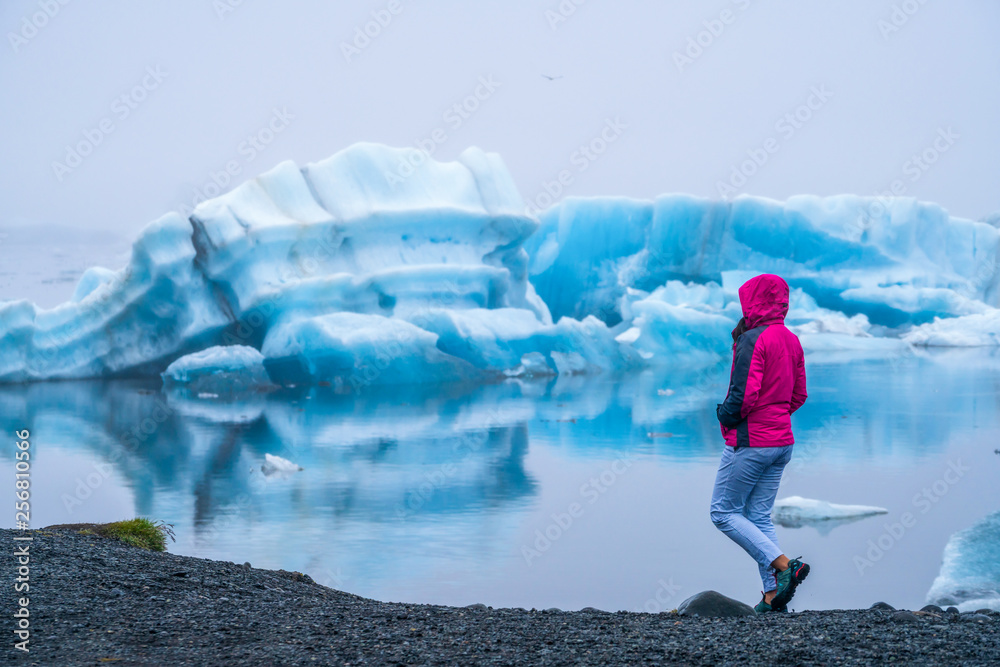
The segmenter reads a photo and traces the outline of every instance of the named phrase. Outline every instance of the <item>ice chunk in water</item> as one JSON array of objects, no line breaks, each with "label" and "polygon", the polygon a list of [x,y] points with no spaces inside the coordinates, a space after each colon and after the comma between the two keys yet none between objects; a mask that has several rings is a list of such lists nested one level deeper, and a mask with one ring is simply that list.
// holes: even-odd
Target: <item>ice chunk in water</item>
[{"label": "ice chunk in water", "polygon": [[943,606],[954,605],[961,611],[973,611],[984,608],[1000,611],[1000,521],[1000,511],[986,517],[972,526],[953,535],[945,547],[941,571],[928,592],[927,602]]},{"label": "ice chunk in water", "polygon": [[267,453],[265,456],[265,461],[261,466],[261,470],[265,476],[285,475],[304,470],[300,466],[286,459]]},{"label": "ice chunk in water", "polygon": [[834,504],[826,501],[806,498],[798,496],[791,496],[775,501],[772,513],[772,520],[777,524],[787,527],[799,527],[825,521],[851,519],[856,519],[876,515],[888,513],[887,509],[875,506]]},{"label": "ice chunk in water", "polygon": [[169,389],[183,388],[188,394],[202,398],[215,398],[269,388],[271,383],[264,366],[264,358],[258,350],[245,346],[215,346],[199,352],[184,356],[172,363],[162,375],[165,386]]}]

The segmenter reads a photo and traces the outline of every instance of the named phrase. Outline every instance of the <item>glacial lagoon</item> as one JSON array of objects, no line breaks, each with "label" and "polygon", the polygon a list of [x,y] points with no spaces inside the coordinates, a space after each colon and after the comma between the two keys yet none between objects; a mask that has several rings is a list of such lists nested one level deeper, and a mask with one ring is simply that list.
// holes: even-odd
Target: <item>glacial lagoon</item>
[{"label": "glacial lagoon", "polygon": [[[528,380],[473,386],[410,386],[340,394],[327,387],[290,388],[233,402],[164,393],[158,380],[52,382],[0,386],[0,420],[6,433],[29,428],[32,442],[32,525],[115,520],[140,514],[173,524],[177,537],[171,552],[301,572],[326,585],[379,600],[544,608],[662,611],[672,609],[689,594],[711,588],[753,603],[759,596],[755,565],[710,523],[707,507],[722,442],[713,408],[727,390],[728,361],[707,368]],[[807,359],[810,400],[793,418],[796,450],[778,495],[886,507],[888,514],[856,520],[777,528],[785,553],[809,559],[814,573],[795,598],[794,609],[857,608],[883,599],[898,607],[920,608],[940,571],[950,537],[1000,510],[1000,357],[995,348],[895,355],[810,354]],[[267,454],[291,461],[303,470],[266,475],[261,471]],[[13,469],[13,448],[1,449],[0,467]]]}]

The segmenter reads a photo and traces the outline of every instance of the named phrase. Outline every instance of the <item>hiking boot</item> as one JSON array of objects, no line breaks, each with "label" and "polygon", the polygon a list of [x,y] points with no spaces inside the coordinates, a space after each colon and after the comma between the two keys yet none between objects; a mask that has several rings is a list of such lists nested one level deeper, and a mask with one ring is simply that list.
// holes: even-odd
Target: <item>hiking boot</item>
[{"label": "hiking boot", "polygon": [[787,569],[777,574],[776,578],[778,583],[777,592],[770,605],[774,610],[785,610],[788,603],[794,595],[796,587],[807,577],[810,571],[809,565],[797,558],[790,561]]},{"label": "hiking boot", "polygon": [[788,611],[788,608],[782,609],[776,609],[763,600],[766,599],[763,593],[761,593],[760,602],[758,602],[756,607],[752,609],[759,614],[765,614],[770,611]]}]

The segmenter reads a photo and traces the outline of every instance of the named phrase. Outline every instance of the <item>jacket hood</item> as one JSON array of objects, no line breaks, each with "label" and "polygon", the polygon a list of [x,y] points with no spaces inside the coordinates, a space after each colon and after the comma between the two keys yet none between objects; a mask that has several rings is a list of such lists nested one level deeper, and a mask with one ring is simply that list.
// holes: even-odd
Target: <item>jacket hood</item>
[{"label": "jacket hood", "polygon": [[774,274],[763,274],[750,279],[739,288],[739,296],[747,330],[766,324],[781,323],[788,311],[789,293],[789,287],[785,280]]}]

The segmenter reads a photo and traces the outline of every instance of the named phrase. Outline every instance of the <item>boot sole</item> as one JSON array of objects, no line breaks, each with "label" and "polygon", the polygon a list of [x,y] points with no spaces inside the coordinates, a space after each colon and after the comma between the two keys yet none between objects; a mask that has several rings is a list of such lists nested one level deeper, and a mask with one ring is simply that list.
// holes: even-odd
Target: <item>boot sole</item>
[{"label": "boot sole", "polygon": [[797,571],[793,572],[788,589],[782,593],[776,596],[772,602],[772,608],[776,610],[786,610],[788,604],[794,595],[797,586],[806,579],[810,571],[810,566],[804,563],[799,566]]}]

